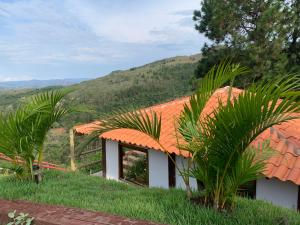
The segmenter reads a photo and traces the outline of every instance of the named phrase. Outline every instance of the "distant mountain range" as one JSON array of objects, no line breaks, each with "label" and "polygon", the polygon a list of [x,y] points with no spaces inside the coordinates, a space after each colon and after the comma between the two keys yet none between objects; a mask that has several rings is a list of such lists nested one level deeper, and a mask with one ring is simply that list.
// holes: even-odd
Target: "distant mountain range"
[{"label": "distant mountain range", "polygon": [[30,80],[18,81],[14,81],[0,82],[0,88],[3,89],[26,89],[31,88],[29,89],[36,88],[41,88],[51,86],[67,86],[79,83],[88,79],[83,78],[75,78],[73,79],[60,79],[40,80]]}]

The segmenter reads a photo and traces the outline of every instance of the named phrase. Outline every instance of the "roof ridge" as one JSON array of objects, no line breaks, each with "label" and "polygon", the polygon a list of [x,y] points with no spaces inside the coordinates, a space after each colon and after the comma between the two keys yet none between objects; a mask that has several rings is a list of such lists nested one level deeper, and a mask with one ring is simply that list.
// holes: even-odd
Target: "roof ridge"
[{"label": "roof ridge", "polygon": [[155,105],[149,106],[145,108],[140,109],[143,111],[144,109],[145,111],[148,110],[159,107],[163,106],[167,106],[172,104],[170,103],[176,103],[174,102],[182,101],[186,100],[186,99],[191,97],[191,95],[187,95],[189,96],[184,96],[176,98],[172,100],[162,103],[157,104]]},{"label": "roof ridge", "polygon": [[[182,100],[182,101],[186,99],[187,98],[189,98],[193,95],[189,95],[185,96],[179,97],[169,101],[162,103],[161,103],[144,108],[141,110],[147,110],[158,107],[163,106],[167,106],[174,102]],[[230,87],[231,86],[224,86],[226,87],[218,88],[213,94],[213,95],[216,94],[221,93],[225,91],[226,91],[227,95],[228,94]],[[239,91],[243,91],[243,89],[240,89],[236,87],[232,87],[232,90]]]}]

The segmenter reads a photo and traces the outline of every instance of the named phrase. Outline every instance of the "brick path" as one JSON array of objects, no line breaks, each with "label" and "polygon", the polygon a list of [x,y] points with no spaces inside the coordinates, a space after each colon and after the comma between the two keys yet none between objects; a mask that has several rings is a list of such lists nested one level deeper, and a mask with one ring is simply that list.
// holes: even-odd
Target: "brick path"
[{"label": "brick path", "polygon": [[35,217],[34,225],[132,225],[159,225],[156,223],[131,219],[123,217],[102,213],[73,208],[65,208],[67,207],[40,204],[24,201],[19,200],[15,201],[1,200],[0,198],[0,224],[7,223],[7,213],[17,209],[17,213],[21,212],[28,213],[31,217]]}]

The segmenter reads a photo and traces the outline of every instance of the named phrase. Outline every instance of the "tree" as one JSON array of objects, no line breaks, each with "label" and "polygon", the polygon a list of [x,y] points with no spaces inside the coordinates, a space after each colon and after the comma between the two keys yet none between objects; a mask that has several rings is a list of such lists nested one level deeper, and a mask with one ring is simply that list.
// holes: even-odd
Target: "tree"
[{"label": "tree", "polygon": [[52,91],[39,94],[31,98],[14,112],[0,115],[0,152],[13,159],[15,164],[17,167],[18,174],[26,177],[29,175],[33,178],[33,165],[36,160],[39,165],[42,161],[43,157],[43,148],[47,133],[53,124],[73,110],[70,108],[65,108],[61,101],[71,90],[58,90],[56,91]]},{"label": "tree", "polygon": [[293,15],[295,15],[295,22],[296,26],[293,27],[290,32],[289,39],[289,43],[287,47],[287,52],[286,50],[289,60],[288,67],[292,68],[291,71],[293,72],[300,71],[300,1],[296,0],[291,3],[293,12]]},{"label": "tree", "polygon": [[[235,65],[222,63],[217,67],[213,67],[202,80],[199,88],[186,105],[177,121],[176,130],[180,142],[179,148],[190,152],[195,168],[190,169],[191,173],[185,175],[186,171],[178,171],[186,177],[191,175],[201,182],[203,187],[203,201],[205,205],[213,206],[217,210],[221,210],[227,207],[231,207],[234,202],[234,198],[239,187],[251,180],[255,180],[264,169],[265,154],[261,153],[250,147],[250,143],[265,130],[275,125],[300,117],[300,105],[297,99],[300,95],[300,91],[294,91],[300,88],[300,76],[290,77],[286,79],[278,78],[270,82],[262,82],[245,90],[236,97],[231,95],[232,86],[229,87],[227,104],[219,104],[216,110],[210,115],[203,115],[202,113],[208,101],[218,88],[222,87],[227,82],[233,83],[233,79],[247,72],[246,68]],[[163,150],[167,151],[160,142],[161,118],[156,112],[135,111],[130,113],[123,112],[102,122],[93,136],[97,138],[101,134],[110,130],[124,128],[138,130],[148,135],[160,145]],[[187,186],[189,194],[189,186]]]},{"label": "tree", "polygon": [[300,45],[299,19],[300,11],[300,0],[294,0],[290,1],[274,0],[264,1],[260,0],[250,1],[203,0],[201,4],[201,10],[194,11],[195,29],[204,34],[213,42],[211,45],[205,45],[202,50],[204,58],[200,61],[196,74],[197,77],[202,77],[208,70],[213,65],[226,57],[230,57],[236,62],[248,67],[253,71],[243,82],[247,85],[254,80],[258,80],[262,78],[266,79],[289,72],[294,72],[299,71],[299,65],[300,55],[299,51]]}]

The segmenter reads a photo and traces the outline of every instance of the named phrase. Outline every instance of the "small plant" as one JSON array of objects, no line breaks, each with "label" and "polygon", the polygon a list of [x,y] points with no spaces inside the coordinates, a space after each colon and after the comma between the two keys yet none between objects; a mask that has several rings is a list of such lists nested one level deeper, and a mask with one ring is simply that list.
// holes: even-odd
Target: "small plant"
[{"label": "small plant", "polygon": [[11,222],[10,222],[6,225],[31,225],[34,219],[34,217],[29,217],[29,214],[22,213],[22,212],[18,214],[16,214],[16,210],[12,211],[14,212],[9,212],[8,215],[9,219],[10,217]]}]

